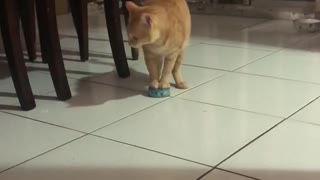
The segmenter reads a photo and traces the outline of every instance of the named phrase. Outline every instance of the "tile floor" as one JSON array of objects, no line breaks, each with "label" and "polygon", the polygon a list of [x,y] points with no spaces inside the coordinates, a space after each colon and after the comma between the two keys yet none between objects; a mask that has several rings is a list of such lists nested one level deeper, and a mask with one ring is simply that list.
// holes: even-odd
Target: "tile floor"
[{"label": "tile floor", "polygon": [[[190,86],[189,90],[179,90],[172,88],[172,97],[161,99],[149,98],[145,96],[147,73],[143,60],[129,62],[132,74],[129,79],[119,79],[115,73],[103,15],[98,11],[90,14],[90,61],[83,63],[79,62],[76,38],[70,15],[58,17],[62,45],[67,73],[74,98],[66,102],[57,101],[46,65],[39,63],[28,63],[29,74],[37,104],[37,109],[27,112],[20,111],[5,61],[0,61],[0,180],[89,180],[100,180],[104,179],[119,180],[246,180],[254,179],[271,180],[318,180],[320,176],[320,159],[318,155],[320,150],[320,59],[320,34],[311,34],[297,33],[289,21],[246,18],[193,15],[193,30],[190,45],[187,50],[183,73]],[[126,53],[130,54],[127,44]]]}]

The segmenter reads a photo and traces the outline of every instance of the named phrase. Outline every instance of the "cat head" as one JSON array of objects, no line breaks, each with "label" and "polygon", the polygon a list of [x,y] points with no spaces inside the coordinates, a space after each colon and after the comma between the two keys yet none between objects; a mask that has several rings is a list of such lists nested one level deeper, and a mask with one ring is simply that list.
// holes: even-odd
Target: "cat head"
[{"label": "cat head", "polygon": [[159,38],[159,34],[160,34],[156,24],[156,19],[155,15],[150,8],[146,7],[141,7],[130,1],[126,2],[126,6],[129,12],[128,30],[129,44],[131,47],[135,47],[138,48],[143,46],[144,45],[150,44],[154,42]]}]

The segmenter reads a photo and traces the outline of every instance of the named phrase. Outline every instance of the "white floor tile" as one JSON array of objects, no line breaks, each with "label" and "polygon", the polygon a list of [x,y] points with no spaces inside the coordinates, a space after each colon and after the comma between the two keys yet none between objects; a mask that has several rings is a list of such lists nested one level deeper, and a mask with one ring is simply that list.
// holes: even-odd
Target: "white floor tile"
[{"label": "white floor tile", "polygon": [[222,16],[202,15],[192,15],[192,38],[194,37],[213,36],[218,35],[225,32],[236,32],[252,26],[255,25],[262,23],[266,21],[266,19],[254,18],[233,17],[229,16]]},{"label": "white floor tile", "polygon": [[253,180],[250,178],[248,178],[238,175],[223,171],[219,170],[214,170],[203,178],[201,179],[204,180]]},{"label": "white floor tile", "polygon": [[140,146],[161,152],[209,165],[214,166],[226,158],[246,144],[280,121],[281,119],[265,116],[234,110],[203,104],[177,99],[172,99],[127,118],[119,122],[98,131],[95,134],[120,141]]},{"label": "white floor tile", "polygon": [[[261,49],[265,50],[276,51],[293,44],[297,43],[304,38],[312,36],[311,34],[301,33],[298,32],[293,28],[292,21],[278,20],[273,20],[271,21],[267,21],[245,29],[241,31],[227,32],[229,31],[222,32],[218,34],[212,35],[206,35],[203,33],[198,37],[198,41],[205,42],[213,44],[225,45],[230,46],[240,47],[254,49]],[[196,36],[193,38],[197,38]]]},{"label": "white floor tile", "polygon": [[[105,59],[111,59],[112,61],[112,53],[111,46],[109,40],[102,39],[96,38],[90,38],[89,41],[89,58],[94,58],[99,57],[99,55]],[[67,55],[78,55],[79,53],[79,46],[77,37],[75,36],[74,38],[68,37],[63,38],[60,40],[62,49],[65,57],[66,54]],[[131,56],[131,49],[126,41],[125,43],[124,41],[124,45],[127,56],[130,60]],[[143,53],[140,54],[143,55]]]},{"label": "white floor tile", "polygon": [[37,179],[54,180],[68,180],[72,179],[83,180],[103,180],[105,179],[120,180],[194,180],[210,169],[207,167],[203,166],[177,159],[126,145],[120,144],[96,137],[89,136],[76,141],[26,163],[16,168],[6,172],[0,175],[0,180],[33,180]]},{"label": "white floor tile", "polygon": [[[90,81],[113,85],[118,87],[122,87],[146,92],[148,85],[148,72],[146,66],[144,62],[140,62],[140,63],[131,67],[131,77],[125,79],[121,79],[114,73],[107,73],[93,78],[87,79]],[[224,73],[223,71],[213,70],[200,68],[188,66],[182,66],[182,75],[184,79],[188,84],[189,88],[194,87],[220,76]],[[186,91],[174,88],[176,87],[172,87],[171,90],[171,95],[178,95],[176,94]],[[174,86],[175,83],[172,77],[171,79],[172,86]]]},{"label": "white floor tile", "polygon": [[[115,63],[112,57],[110,46],[108,43],[101,42],[99,43],[94,42],[91,44],[95,44],[98,48],[98,44],[104,44],[107,46],[103,46],[98,49],[96,47],[96,51],[89,51],[89,59],[83,63],[80,59],[77,40],[70,40],[70,38],[65,38],[61,40],[63,49],[62,48],[65,69],[68,77],[78,79],[84,79],[91,77],[97,76],[106,73],[110,73],[117,70],[115,68]],[[50,74],[49,69],[47,64],[41,63],[41,56],[39,52],[38,56],[39,56],[35,63],[27,62],[26,65],[29,71],[33,71],[45,73]],[[139,61],[128,60],[128,65],[131,66],[138,63]],[[131,54],[130,48],[127,48],[129,54]],[[144,56],[139,56],[142,58]],[[1,79],[1,73],[0,76]],[[127,57],[130,58],[132,57]]]},{"label": "white floor tile", "polygon": [[290,118],[291,119],[307,122],[316,124],[320,125],[320,114],[319,110],[320,106],[320,100],[318,99],[306,107]]},{"label": "white floor tile", "polygon": [[241,72],[269,76],[282,78],[301,81],[316,83],[320,83],[320,74],[319,69],[320,63],[319,59],[320,53],[302,51],[294,49],[286,49],[271,55],[242,68],[237,71]]},{"label": "white floor tile", "polygon": [[[78,56],[70,55],[65,55],[64,58],[64,62],[66,70],[67,76],[73,78],[77,79],[86,80],[89,78],[99,76],[103,74],[112,73],[110,74],[116,73],[115,65],[114,61],[111,56],[107,55],[99,54],[93,54],[92,52],[91,56],[88,61],[84,62],[80,62],[79,58]],[[129,67],[139,62],[135,61],[128,61],[128,63]]]},{"label": "white floor tile", "polygon": [[207,103],[220,105],[238,109],[260,113],[282,117],[287,117],[320,95],[320,86],[310,84],[263,77],[241,74],[230,73],[204,85],[183,94],[179,97],[191,100],[199,101]]},{"label": "white floor tile", "polygon": [[200,45],[195,45],[190,47],[186,49],[185,61],[184,64],[192,65],[197,66],[209,68],[213,68],[225,70],[232,71],[243,66],[261,58],[269,54],[269,51],[257,50],[248,49],[233,47],[220,46],[203,44],[198,44]]},{"label": "white floor tile", "polygon": [[[2,72],[0,76],[0,102],[3,106],[4,104],[4,110],[6,105],[11,105],[17,102],[18,102],[18,100],[14,86],[11,76],[7,67],[7,63],[0,63],[0,69]],[[53,82],[49,73],[43,73],[39,72],[36,68],[32,69],[29,69],[28,74],[29,79],[33,93],[36,99],[37,98],[43,98],[43,95],[51,91],[55,91],[54,87]],[[68,79],[70,85],[74,85],[75,81],[71,79]]]},{"label": "white floor tile", "polygon": [[[138,111],[150,106],[163,100],[164,99],[158,99],[145,97],[142,93],[138,92],[115,88],[110,86],[78,81],[76,85],[72,89],[73,98],[65,102],[49,99],[40,99],[36,100],[37,108],[31,111],[26,112],[22,111],[10,111],[10,112],[39,120],[82,131],[89,132],[114,122],[120,119]],[[50,97],[55,96],[53,92],[45,95]]]},{"label": "white floor tile", "polygon": [[[89,38],[97,39],[109,39],[106,23],[105,17],[104,10],[99,10],[101,11],[92,12],[94,13],[89,12],[88,17],[88,25],[89,29],[88,32]],[[58,23],[60,37],[72,37],[77,38],[77,35],[74,24],[73,22],[71,13],[68,14],[59,16],[57,21]],[[122,15],[121,18],[122,32],[124,40],[127,40],[127,31],[125,27],[125,23]]]},{"label": "white floor tile", "polygon": [[[41,58],[39,44],[37,44],[39,58],[37,63],[27,63],[30,79],[37,103],[37,108],[28,112],[19,111],[16,95],[7,65],[4,61],[0,61],[0,110],[89,133],[102,127],[95,134],[157,151],[157,153],[91,136],[83,138],[0,174],[0,180],[80,179],[145,180],[195,180],[210,169],[207,167],[161,154],[162,153],[214,166],[263,133],[284,118],[295,112],[320,95],[319,64],[318,59],[320,48],[320,33],[299,33],[293,28],[292,21],[205,15],[192,15],[192,30],[189,47],[186,51],[186,61],[182,68],[184,78],[193,89],[173,99],[156,99],[145,97],[148,73],[144,64],[142,51],[139,61],[128,61],[132,76],[127,79],[119,79],[115,71],[103,9],[93,10],[89,5],[89,39],[90,57],[87,62],[80,62],[77,35],[70,14],[58,17],[59,31],[66,70],[73,93],[73,99],[63,102],[57,100],[47,64],[38,63]],[[251,180],[237,173],[264,180],[310,180],[319,179],[320,166],[317,156],[319,150],[320,128],[319,115],[320,101],[317,100],[293,116],[286,122],[265,135],[224,163],[222,167],[235,173],[219,170],[215,170],[204,177],[203,180]],[[0,114],[0,172],[15,165],[78,137],[81,133],[6,114]],[[131,51],[127,42],[127,31],[121,16],[123,38],[127,57],[131,59]],[[174,96],[186,91],[172,87],[170,92]],[[0,36],[0,60],[5,60],[1,38]],[[236,73],[227,73],[238,68],[242,68]],[[270,76],[275,78],[260,77],[255,75]],[[278,78],[295,80],[296,81],[282,80]],[[206,104],[191,101],[200,101]]]},{"label": "white floor tile", "polygon": [[64,129],[41,123],[2,113],[0,113],[0,154],[0,172],[6,169],[16,165],[47,151],[83,135],[80,133]]},{"label": "white floor tile", "polygon": [[320,50],[320,41],[319,43],[320,37],[320,33],[312,33],[312,34],[304,38],[298,43],[294,43],[289,45],[288,48],[291,49],[300,51],[315,52],[319,52]]},{"label": "white floor tile", "polygon": [[225,169],[265,180],[318,180],[320,175],[320,160],[317,158],[320,150],[320,127],[299,122],[286,122],[265,135],[249,146],[221,165],[222,168]]}]

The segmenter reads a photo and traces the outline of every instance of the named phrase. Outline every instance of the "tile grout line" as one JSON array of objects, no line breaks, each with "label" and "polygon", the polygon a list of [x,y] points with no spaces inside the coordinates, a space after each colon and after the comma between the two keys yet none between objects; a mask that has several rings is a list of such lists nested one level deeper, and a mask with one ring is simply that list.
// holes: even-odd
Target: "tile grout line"
[{"label": "tile grout line", "polygon": [[[105,85],[111,87],[137,92],[141,92],[141,91],[134,89],[114,85],[105,83],[98,82],[87,80],[83,80],[71,77],[69,77],[70,79],[77,80],[85,82],[93,83],[94,84]],[[243,111],[258,114],[276,117],[279,118],[284,118],[282,117],[276,116],[260,113],[238,109],[230,107],[213,104],[197,101],[187,99],[179,98],[180,99],[184,100],[189,101],[206,104],[231,109]],[[0,109],[0,113],[1,112],[12,115],[21,117],[47,124],[52,125],[63,128],[83,133],[86,133],[81,131],[70,128],[66,128],[66,127],[53,124],[44,122],[39,120],[16,114],[7,112]],[[216,69],[214,70],[218,70],[233,73],[245,74],[257,76],[272,78],[284,80],[295,81],[297,80],[286,79],[269,76],[268,76],[253,74],[238,72],[234,72],[220,69]],[[193,90],[193,89],[206,84],[210,82],[223,76],[225,75],[221,75],[217,77],[203,83],[199,85],[189,89],[167,99],[170,99],[187,92]],[[46,95],[56,91],[52,90],[42,94],[40,95]],[[185,65],[187,66],[191,66],[195,67],[204,68],[204,67],[189,65]],[[310,83],[310,82],[301,81],[297,81],[297,82],[306,83]],[[19,102],[16,102],[9,105],[14,105],[18,103]],[[160,103],[164,101],[160,102],[153,105],[156,105]],[[316,83],[312,83],[313,84],[320,85]],[[207,68],[209,69],[213,69],[214,68]],[[134,112],[132,115],[135,114]],[[138,111],[139,112],[143,110]],[[146,109],[149,107],[145,108]]]},{"label": "tile grout line", "polygon": [[146,107],[139,110],[135,112],[125,116],[113,122],[103,126],[97,129],[90,132],[88,133],[90,134],[94,133],[102,129],[117,123],[123,120],[128,118],[129,117],[142,112],[148,109],[160,104],[169,100],[173,98],[171,97],[169,98],[167,98],[161,101],[151,105],[151,106]]},{"label": "tile grout line", "polygon": [[[55,124],[43,121],[33,118],[28,117],[23,115],[16,114],[13,112],[9,112],[4,110],[0,110],[0,112],[6,114],[30,120],[35,121],[40,123],[49,125],[61,128],[78,132],[86,134],[88,132],[85,132],[71,128]],[[104,85],[111,87],[122,89],[130,91],[138,92],[142,92],[141,91],[127,88],[119,87],[101,83],[88,81],[83,80],[79,80],[80,81],[87,82],[95,84]],[[41,96],[47,95],[51,93],[55,92],[55,90],[50,90],[52,91],[49,91],[40,95]],[[20,102],[16,102],[11,104],[9,105],[16,105]],[[73,85],[69,86],[72,87],[73,87]],[[74,78],[69,78],[72,79]],[[79,79],[75,79],[77,80]],[[35,99],[37,99],[36,97]]]},{"label": "tile grout line", "polygon": [[241,151],[249,146],[268,133],[282,124],[290,118],[302,110],[306,107],[314,102],[320,98],[320,96],[318,96],[294,112],[290,115],[267,130],[252,140],[248,143],[243,146],[239,149],[223,160],[210,170],[201,176],[197,179],[195,180],[200,180],[204,178],[206,175],[210,173],[217,168],[226,161],[230,159],[232,157],[237,154]]},{"label": "tile grout line", "polygon": [[[162,153],[157,151],[155,151],[141,147],[117,141],[111,139],[105,138],[106,139],[114,141],[120,143],[125,144],[139,148],[140,148],[158,153],[165,155],[166,155],[180,159],[195,163],[206,166],[211,167],[213,166],[210,166],[185,159],[169,155],[169,154]],[[173,98],[177,96],[186,92],[188,92],[186,91],[178,94],[165,100],[148,107],[133,114],[129,115],[128,116],[128,117],[144,110],[168,100]],[[220,76],[201,84],[188,90],[188,91],[210,82],[214,80],[219,78],[225,75],[220,75]],[[106,85],[118,88],[120,88],[128,90],[132,90],[134,89],[125,88],[114,86],[108,84],[100,83],[96,83],[99,84]],[[90,133],[92,133],[96,131],[96,130],[83,136],[82,137],[89,135],[98,136]],[[209,174],[212,170],[216,169],[220,169],[218,168],[214,168],[208,172]],[[307,104],[306,106],[315,101],[317,98],[316,99]],[[243,175],[242,176],[251,178],[253,178],[245,175]],[[80,80],[80,81],[91,82],[91,81]],[[304,107],[298,110],[297,112],[304,108],[305,106]],[[242,175],[234,172],[231,173]],[[53,92],[55,90],[48,92],[49,93]],[[287,120],[287,118],[283,120],[283,121]],[[107,125],[108,126],[113,124],[114,123]],[[60,126],[63,128],[65,128],[66,127]],[[223,107],[226,108],[230,108],[228,107]],[[242,110],[240,109],[235,109],[238,110]],[[91,83],[95,83],[97,82],[93,82]],[[188,99],[184,99],[182,100],[186,100]],[[211,104],[209,105],[213,105],[215,104]],[[265,115],[267,114],[263,114],[261,115]],[[69,130],[73,130],[75,129],[71,129]],[[291,117],[290,115],[288,118]],[[202,103],[200,102],[199,102],[197,103]],[[253,112],[251,113],[256,113],[254,112]],[[278,117],[276,116],[275,116],[273,117]],[[279,117],[277,118],[282,118],[280,117]],[[77,132],[82,132],[80,131],[79,131]],[[80,136],[79,140],[81,138]],[[78,80],[77,78],[76,80]],[[259,112],[258,114],[260,114]],[[269,114],[268,116],[270,116]],[[123,119],[125,118],[121,118]],[[33,120],[32,118],[31,120]],[[121,119],[120,120],[117,121],[120,121]],[[41,120],[40,122],[42,122]],[[52,125],[51,123],[50,125]],[[60,127],[59,125],[58,127]],[[273,128],[275,128],[274,126]],[[68,127],[67,129],[69,129]],[[76,129],[75,131],[77,131]],[[104,138],[103,136],[102,138]],[[219,164],[221,164],[220,162]]]},{"label": "tile grout line", "polygon": [[[84,132],[77,130],[58,125],[45,122],[35,119],[19,115],[6,112],[0,112],[4,113],[19,117],[30,120],[45,124],[50,125],[61,128],[71,130],[76,132],[83,133],[83,135],[70,141],[63,144],[52,149],[42,153],[38,155],[24,161],[8,168],[2,171],[0,171],[0,175],[4,172],[14,168],[34,159],[46,154],[57,149],[75,141],[80,139],[89,135],[99,137],[122,144],[125,144],[134,147],[146,150],[160,154],[183,160],[197,164],[212,168],[213,166],[208,165],[186,159],[181,158],[170,155],[149,149],[133,145],[119,141],[114,140],[103,137],[93,134],[91,134],[101,129],[111,125],[124,119],[128,117],[143,111],[147,109],[157,105],[168,100],[172,99],[181,94],[182,93],[179,93],[174,96],[168,98],[153,105],[131,114],[116,121],[112,123],[97,129],[89,133]],[[190,90],[191,90],[216,79],[224,75],[220,75],[220,76],[214,78],[199,85],[189,89]],[[54,91],[55,90],[45,93],[48,94]]]},{"label": "tile grout line", "polygon": [[[184,93],[187,92],[187,91],[184,91],[164,100],[157,103],[132,114],[120,119],[117,121],[100,128],[89,133],[84,132],[61,126],[53,124],[48,123],[34,119],[26,117],[13,114],[11,115],[13,115],[25,118],[43,123],[71,130],[76,131],[81,133],[85,133],[84,135],[71,141],[57,147],[53,149],[43,153],[35,157],[18,164],[3,171],[1,173],[8,170],[20,165],[30,160],[34,159],[38,157],[54,150],[58,148],[68,144],[74,141],[89,135],[94,136],[112,141],[122,144],[124,144],[149,151],[168,156],[186,161],[190,162],[209,167],[213,168],[210,172],[214,169],[220,169],[216,167],[218,166],[218,165],[214,167],[209,165],[204,164],[194,161],[182,158],[168,154],[150,149],[127,143],[111,139],[97,135],[91,133],[93,133],[101,129],[111,125],[124,119],[135,114],[140,112],[157,105],[161,103],[174,98],[179,95]],[[189,89],[188,91],[210,82],[223,76],[225,75],[221,75],[219,76],[214,78],[199,85]],[[241,176],[248,177],[250,176],[243,175]],[[48,92],[47,94],[52,92],[55,90]],[[242,175],[237,173],[233,172],[235,174]],[[4,112],[4,113],[11,114],[11,113]],[[183,99],[181,100],[185,100],[187,99]],[[225,107],[223,108],[227,108],[229,107]],[[197,102],[200,103],[202,102]],[[211,105],[213,104],[208,104]],[[261,114],[264,115],[266,114]]]},{"label": "tile grout line", "polygon": [[[25,116],[9,112],[1,110],[0,111],[0,112],[14,116],[29,120],[38,122],[44,124],[53,126],[81,133],[86,134],[91,134],[99,130],[112,125],[135,114],[139,113],[143,111],[159,104],[168,100],[172,99],[181,94],[198,87],[209,82],[214,80],[224,75],[220,75],[203,83],[196,86],[187,90],[170,97],[163,100],[152,105],[142,109],[136,112],[130,114],[124,117],[123,117],[116,121],[108,124],[104,126],[90,132],[85,132],[71,128],[55,124],[43,121]],[[80,80],[80,81],[93,83],[96,84],[104,85],[112,87],[117,88],[128,90],[131,91],[140,92],[142,91],[132,89],[114,86],[106,84],[88,81]],[[46,95],[56,91],[54,90],[53,90],[40,95]],[[16,102],[11,105],[17,104],[19,102]]]},{"label": "tile grout line", "polygon": [[186,64],[185,62],[181,65],[183,66],[187,66],[203,69],[214,70],[227,72],[231,72],[233,71],[223,69],[215,68],[208,67],[200,66],[190,64]]},{"label": "tile grout line", "polygon": [[289,120],[295,122],[299,123],[311,125],[318,126],[320,127],[320,124],[315,123],[311,122],[307,122],[302,120],[296,119],[291,119]]},{"label": "tile grout line", "polygon": [[185,101],[193,102],[201,104],[205,104],[207,105],[219,107],[227,109],[235,110],[249,113],[260,115],[272,117],[277,118],[284,119],[285,117],[278,116],[274,115],[261,113],[252,111],[250,111],[242,109],[235,108],[221,105],[217,104],[210,103],[198,101],[184,98],[178,98]]},{"label": "tile grout line", "polygon": [[47,122],[32,118],[24,116],[17,114],[12,113],[4,111],[1,111],[1,113],[2,113],[14,116],[19,117],[23,119],[26,119],[30,121],[37,122],[39,123],[48,125],[53,126],[59,128],[61,128],[67,130],[73,131],[84,134],[88,134],[89,133],[85,132],[71,128],[55,124]]},{"label": "tile grout line", "polygon": [[234,72],[235,72],[240,69],[250,65],[251,64],[252,64],[261,60],[265,58],[275,54],[283,50],[285,48],[281,48],[283,49],[280,49],[271,53],[270,53],[266,55],[251,62],[249,62],[249,63],[239,67],[231,71]]},{"label": "tile grout line", "polygon": [[[279,50],[270,50],[259,48],[258,48],[242,47],[234,45],[234,46],[232,45],[220,44],[208,42],[204,41],[206,42],[201,42],[197,44],[199,45],[201,44],[206,45],[210,45],[214,46],[227,47],[237,49],[249,50],[262,51],[271,53]],[[215,38],[219,38],[217,37],[212,37]]]},{"label": "tile grout line", "polygon": [[245,175],[235,172],[227,170],[220,168],[216,168],[216,170],[224,171],[225,172],[240,176],[248,178],[255,180],[262,180],[260,179],[249,176]]},{"label": "tile grout line", "polygon": [[[289,44],[277,50],[265,56],[250,63],[240,67],[232,71],[222,70],[223,71],[236,73],[240,74],[244,74],[257,76],[271,78],[276,79],[285,80],[303,83],[307,83],[319,85],[320,84],[314,83],[301,81],[290,79],[281,78],[277,77],[267,76],[247,73],[236,71],[242,68],[260,60],[266,57],[274,54],[288,48]],[[223,161],[221,162],[213,168],[198,178],[197,180],[200,180],[211,172],[216,169],[219,169],[228,172],[240,175],[253,179],[259,180],[259,179],[251,177],[237,173],[230,171],[228,171],[218,168],[218,166],[241,150],[248,146],[255,141],[255,138],[254,140],[240,149]],[[256,138],[256,140],[260,138],[261,137],[265,134],[267,133],[278,126],[298,112],[306,107],[318,99],[320,97],[318,97],[313,100],[286,118],[284,119],[280,122],[264,133]],[[243,49],[262,50],[266,51],[268,50],[261,49],[243,48]],[[200,42],[200,44],[206,44],[210,45],[210,43],[206,43]],[[232,46],[225,46],[228,47],[234,47]],[[302,40],[301,40],[297,42],[304,41]],[[214,45],[219,45],[217,44],[211,44]],[[208,68],[211,69],[215,69],[213,68]],[[204,103],[202,102],[197,102],[200,103]],[[249,28],[245,28],[243,29],[247,29]],[[188,99],[183,99],[186,100]],[[224,107],[227,108],[229,107]]]},{"label": "tile grout line", "polygon": [[[254,76],[270,78],[275,79],[291,81],[296,82],[309,84],[320,85],[320,83],[316,83],[307,81],[304,81],[292,79],[284,78],[273,76],[264,75],[246,72],[237,71],[240,69],[258,61],[261,60],[266,57],[288,48],[283,48],[278,50],[260,58],[245,65],[239,67],[233,70],[227,70],[223,69],[206,67],[188,64],[184,64],[182,65],[187,66],[194,67],[203,69],[216,70],[226,72],[228,72],[240,74],[250,75]],[[67,77],[70,79],[86,82],[91,82],[93,83],[107,85],[112,87],[116,87],[129,90],[134,90],[136,89],[132,89],[114,85],[112,84],[95,82],[90,80],[85,80],[79,79],[72,77]],[[40,71],[39,73],[48,74],[48,73]],[[201,43],[192,45],[193,46],[201,44],[205,44],[204,43]],[[137,65],[135,64],[131,65],[133,66]],[[301,39],[299,42],[302,41]]]},{"label": "tile grout line", "polygon": [[[29,160],[31,160],[35,158],[60,147],[72,142],[88,135],[90,134],[88,133],[86,133],[86,134],[69,142],[62,145],[51,150],[41,154],[31,159]],[[32,120],[33,120],[47,124],[52,125],[59,127],[64,128],[71,130],[72,130],[83,133],[83,132],[72,129],[71,129],[61,126],[53,125],[55,124],[46,123],[42,121],[37,120],[22,116],[19,116],[25,118]],[[122,88],[122,87],[113,86],[113,85],[101,83],[103,85],[106,85],[118,88]],[[167,99],[168,100],[173,98],[183,93],[188,92],[186,91],[184,92],[183,92]],[[97,82],[83,80],[79,80],[82,81],[87,82],[95,83]],[[210,80],[207,82],[200,85],[198,86],[200,86],[209,82],[215,79],[217,78],[215,78],[211,80]],[[125,88],[122,89],[124,89],[134,91],[133,89]],[[159,104],[165,101],[167,100],[165,100],[155,104],[155,105]],[[46,94],[53,92],[55,90],[51,91],[50,91],[47,93]],[[78,80],[80,79],[78,79],[69,77],[69,78]],[[153,106],[151,106],[146,108],[144,109],[147,109],[149,108]],[[2,112],[5,113],[10,114],[12,113]],[[17,116],[18,115],[12,114],[13,115]],[[188,89],[190,90],[194,89],[192,88],[193,89]],[[157,152],[160,153],[161,155],[161,152]],[[20,165],[19,163],[17,166]],[[3,171],[0,172],[1,174]],[[248,65],[252,63],[247,64]],[[218,78],[222,76],[217,77]],[[96,83],[99,84],[101,84],[100,83]],[[260,59],[256,60],[257,61]],[[133,115],[136,113],[132,114]],[[25,162],[21,163],[22,164]],[[220,168],[215,168],[218,169]],[[194,88],[196,88],[195,86]],[[141,92],[140,90],[139,92]],[[15,102],[14,104],[16,104]],[[142,109],[141,111],[143,111]],[[212,167],[211,165],[210,167]],[[6,171],[5,169],[4,171]]]},{"label": "tile grout line", "polygon": [[[195,65],[187,64],[182,64],[185,66],[195,67],[198,68],[212,70],[221,71],[227,73],[241,74],[246,75],[261,77],[273,79],[289,81],[294,82],[302,83],[307,84],[320,85],[320,83],[317,83],[308,81],[304,81],[292,79],[285,78],[273,76],[264,75],[252,73],[246,72],[242,72],[237,70],[238,68],[235,70],[237,71],[233,70],[234,71],[222,69],[216,68],[204,67]],[[250,64],[248,64],[246,65],[245,64],[242,68],[246,66]]]},{"label": "tile grout line", "polygon": [[1,175],[1,174],[12,169],[17,167],[21,165],[30,161],[39,157],[55,150],[66,145],[78,140],[85,137],[89,135],[90,134],[85,134],[81,136],[71,140],[58,146],[46,151],[35,156],[22,162],[10,167],[5,169],[1,171],[0,172],[0,177]]},{"label": "tile grout line", "polygon": [[310,84],[316,85],[320,85],[320,83],[313,82],[307,81],[298,80],[285,78],[272,76],[259,74],[251,73],[247,72],[235,71],[233,73],[248,75],[256,76],[258,77],[262,77],[276,79],[289,81],[301,83]]},{"label": "tile grout line", "polygon": [[[38,119],[32,118],[25,116],[13,113],[14,112],[9,112],[4,110],[0,110],[0,112],[6,114],[22,118],[22,119],[26,119],[31,121],[35,121],[39,123],[48,125],[53,126],[60,128],[63,128],[64,129],[73,131],[85,134],[87,134],[87,133],[82,131],[67,127],[62,126],[55,124],[39,120]],[[38,96],[44,96],[49,94],[53,92],[55,92],[55,90],[50,90],[52,91],[47,91],[46,93],[42,93]],[[11,104],[9,105],[16,105],[20,103],[18,102],[16,102]],[[21,111],[23,111],[22,109]]]},{"label": "tile grout line", "polygon": [[159,154],[170,157],[181,160],[189,162],[200,165],[205,166],[209,168],[213,168],[215,166],[213,166],[199,162],[188,159],[187,159],[177,156],[162,152],[155,150],[140,146],[132,144],[117,140],[113,139],[98,135],[94,134],[89,134],[89,135],[103,139],[121,144],[137,148],[138,149],[142,149],[151,152]]},{"label": "tile grout line", "polygon": [[163,100],[152,105],[142,109],[138,111],[124,117],[114,122],[99,128],[89,133],[90,134],[91,134],[100,130],[107,127],[119,122],[131,116],[139,113],[143,111],[153,107],[157,105],[167,101],[173,99],[182,94],[192,90],[201,86],[215,80],[216,79],[220,78],[220,77],[224,75],[219,75],[221,76],[218,76],[205,82],[191,88],[180,93],[175,94],[177,95],[171,96]]}]

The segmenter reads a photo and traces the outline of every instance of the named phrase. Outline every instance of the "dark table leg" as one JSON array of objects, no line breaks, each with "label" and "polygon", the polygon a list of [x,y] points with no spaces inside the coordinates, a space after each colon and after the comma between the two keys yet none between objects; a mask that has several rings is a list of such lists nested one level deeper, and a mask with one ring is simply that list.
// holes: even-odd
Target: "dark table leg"
[{"label": "dark table leg", "polygon": [[66,100],[71,98],[71,94],[69,86],[63,61],[60,43],[57,24],[55,8],[55,0],[36,0],[36,4],[38,21],[39,30],[42,56],[43,60],[47,61],[48,63],[51,75],[57,95],[59,100]]},{"label": "dark table leg", "polygon": [[20,40],[19,31],[19,23],[17,7],[16,1],[10,0],[0,0],[0,22],[2,35],[4,43],[5,49],[6,54],[10,70],[14,84],[19,101],[23,110],[30,110],[36,107],[35,102],[33,94],[31,88],[27,73],[27,71],[23,57],[22,49]]},{"label": "dark table leg", "polygon": [[88,39],[88,0],[69,0],[71,11],[73,18],[74,23],[76,28],[77,33],[79,42],[80,56],[82,61],[84,61],[88,60],[89,56]]},{"label": "dark table leg", "polygon": [[22,22],[23,30],[25,38],[28,55],[30,60],[33,61],[36,59],[36,41],[35,12],[35,4],[34,0],[17,0],[18,2],[19,9],[21,21]]},{"label": "dark table leg", "polygon": [[[126,7],[126,2],[130,0],[122,0],[122,8],[125,20],[126,27],[128,25],[129,13]],[[131,48],[132,60],[138,60],[139,58],[139,49],[137,48]]]},{"label": "dark table leg", "polygon": [[127,60],[123,43],[123,39],[122,35],[120,19],[120,11],[119,7],[118,0],[104,0],[105,13],[108,31],[111,47],[116,67],[119,77],[124,78],[125,78],[130,76],[130,72],[128,66]]}]

